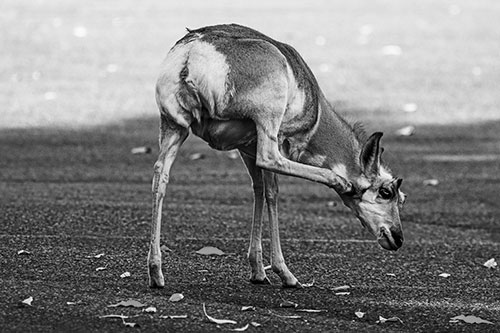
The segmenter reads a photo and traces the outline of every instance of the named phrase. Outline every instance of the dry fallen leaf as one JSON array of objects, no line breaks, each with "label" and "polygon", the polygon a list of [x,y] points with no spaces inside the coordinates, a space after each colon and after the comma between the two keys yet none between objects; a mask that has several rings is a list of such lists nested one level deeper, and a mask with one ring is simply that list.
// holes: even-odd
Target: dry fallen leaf
[{"label": "dry fallen leaf", "polygon": [[117,64],[108,64],[106,67],[106,71],[109,73],[114,73],[118,71],[119,67]]},{"label": "dry fallen leaf", "polygon": [[241,311],[254,311],[257,309],[253,306],[242,306]]},{"label": "dry fallen leaf", "polygon": [[413,103],[407,103],[403,105],[403,111],[409,113],[416,112],[418,107],[417,108],[417,104]]},{"label": "dry fallen leaf", "polygon": [[379,316],[379,320],[376,323],[394,322],[398,322],[403,323],[403,322],[400,318],[396,317],[385,318],[381,316]]},{"label": "dry fallen leaf", "polygon": [[302,317],[298,315],[282,315],[274,313],[270,311],[271,314],[278,317],[286,319],[301,319]]},{"label": "dry fallen leaf", "polygon": [[363,318],[366,313],[364,312],[359,311],[355,312],[356,317],[361,318],[359,319]]},{"label": "dry fallen leaf", "polygon": [[382,53],[385,55],[394,56],[398,56],[402,54],[402,50],[400,46],[396,45],[387,45],[382,48]]},{"label": "dry fallen leaf", "polygon": [[296,312],[314,313],[317,313],[328,312],[328,310],[318,309],[296,309]]},{"label": "dry fallen leaf", "polygon": [[111,315],[107,315],[99,316],[99,318],[113,318],[128,319],[129,317],[130,316],[121,315],[109,314]]},{"label": "dry fallen leaf", "polygon": [[411,126],[406,126],[397,130],[395,133],[396,135],[401,136],[410,136],[414,134],[415,132],[415,127],[410,125]]},{"label": "dry fallen leaf", "polygon": [[466,316],[462,315],[457,316],[452,318],[450,318],[450,322],[458,322],[459,320],[463,321],[467,323],[483,324],[493,324],[493,322],[488,321],[478,317],[470,315]]},{"label": "dry fallen leaf", "polygon": [[44,93],[44,99],[48,101],[51,100],[55,100],[57,97],[57,93],[52,91],[47,91],[49,92]]},{"label": "dry fallen leaf", "polygon": [[297,308],[298,304],[290,301],[289,301],[286,300],[281,303],[280,304],[279,306],[283,308]]},{"label": "dry fallen leaf", "polygon": [[207,314],[206,309],[205,303],[203,303],[203,311],[205,315],[209,321],[215,323],[219,325],[226,324],[237,324],[237,322],[233,320],[221,319],[217,319],[212,317]]},{"label": "dry fallen leaf", "polygon": [[430,186],[435,186],[439,185],[439,180],[435,179],[427,179],[423,181],[423,185]]},{"label": "dry fallen leaf", "polygon": [[135,155],[144,154],[148,154],[152,152],[152,149],[150,147],[142,146],[140,147],[135,147],[131,149],[131,153]]},{"label": "dry fallen leaf", "polygon": [[210,246],[206,246],[195,252],[202,255],[224,255],[224,252],[219,249],[215,247]]},{"label": "dry fallen leaf", "polygon": [[21,303],[25,305],[32,306],[33,298],[31,295],[30,297],[27,297],[29,298],[23,300]]},{"label": "dry fallen leaf", "polygon": [[99,316],[99,318],[117,318],[121,319],[123,324],[128,327],[134,327],[139,326],[138,324],[130,322],[127,322],[124,320],[129,318],[129,316],[120,315],[110,314],[112,315],[107,315]]},{"label": "dry fallen leaf", "polygon": [[227,330],[232,331],[241,332],[247,330],[249,328],[249,324],[247,324],[244,326],[239,328],[229,329]]},{"label": "dry fallen leaf", "polygon": [[305,288],[312,287],[314,285],[315,281],[313,278],[313,281],[309,283],[302,284],[302,287]]},{"label": "dry fallen leaf", "polygon": [[126,301],[122,301],[116,304],[110,305],[107,306],[109,307],[120,307],[118,306],[127,307],[144,307],[147,305],[134,300],[130,299]]},{"label": "dry fallen leaf", "polygon": [[102,253],[98,253],[100,254],[86,256],[86,258],[97,258],[97,259],[102,257],[106,254]]},{"label": "dry fallen leaf", "polygon": [[350,286],[348,285],[345,285],[341,286],[335,287],[331,290],[339,292],[341,291],[345,291],[350,289]]},{"label": "dry fallen leaf", "polygon": [[24,250],[20,250],[16,253],[19,255],[31,255],[32,253],[28,251]]},{"label": "dry fallen leaf", "polygon": [[73,34],[74,36],[79,38],[83,38],[87,36],[87,29],[83,26],[75,26],[73,30]]},{"label": "dry fallen leaf", "polygon": [[187,314],[183,314],[185,315],[165,315],[159,316],[159,318],[164,319],[186,319],[188,317]]},{"label": "dry fallen leaf", "polygon": [[160,248],[161,252],[163,253],[168,252],[172,252],[172,250],[165,245],[162,245]]},{"label": "dry fallen leaf", "polygon": [[144,312],[151,313],[155,313],[157,312],[157,308],[153,306],[150,306],[142,310]]},{"label": "dry fallen leaf", "polygon": [[120,275],[120,278],[126,278],[131,276],[131,273],[127,271]]},{"label": "dry fallen leaf", "polygon": [[497,263],[495,259],[493,258],[492,258],[488,260],[483,264],[485,267],[493,269],[493,268],[497,267]]},{"label": "dry fallen leaf", "polygon": [[183,294],[179,293],[175,293],[171,295],[169,299],[170,302],[178,302],[180,301],[184,298]]}]

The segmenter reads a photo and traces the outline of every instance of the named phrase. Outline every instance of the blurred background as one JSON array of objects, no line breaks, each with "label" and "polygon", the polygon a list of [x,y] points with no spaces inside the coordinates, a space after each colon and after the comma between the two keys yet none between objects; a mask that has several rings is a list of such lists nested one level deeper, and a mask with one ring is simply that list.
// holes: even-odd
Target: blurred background
[{"label": "blurred background", "polygon": [[237,23],[252,27],[276,39],[290,44],[300,52],[317,77],[324,92],[340,112],[370,121],[412,124],[474,123],[500,119],[500,2],[492,0],[472,1],[423,0],[419,1],[386,0],[346,1],[298,1],[294,0],[214,1],[193,0],[177,1],[130,1],[1,0],[0,5],[0,128],[51,127],[75,128],[113,124],[132,119],[158,117],[154,97],[154,87],[160,63],[172,45],[185,34],[185,27],[193,28],[220,23]]}]

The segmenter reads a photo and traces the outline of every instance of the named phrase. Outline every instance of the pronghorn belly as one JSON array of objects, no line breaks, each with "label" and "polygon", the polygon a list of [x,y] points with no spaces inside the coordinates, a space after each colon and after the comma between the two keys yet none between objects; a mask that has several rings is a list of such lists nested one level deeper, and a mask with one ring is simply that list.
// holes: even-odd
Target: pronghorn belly
[{"label": "pronghorn belly", "polygon": [[191,125],[192,132],[205,141],[213,148],[219,150],[230,150],[250,146],[256,142],[256,133],[255,124],[250,120],[239,119],[235,120],[218,120],[207,118],[202,118],[200,122],[197,122]]}]

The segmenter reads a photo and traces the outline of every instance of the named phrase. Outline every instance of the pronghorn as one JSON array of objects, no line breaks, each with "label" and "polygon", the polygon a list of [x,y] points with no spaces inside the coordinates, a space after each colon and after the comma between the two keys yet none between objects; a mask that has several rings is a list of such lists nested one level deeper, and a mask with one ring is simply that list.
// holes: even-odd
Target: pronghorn
[{"label": "pronghorn", "polygon": [[263,264],[261,239],[264,200],[267,205],[271,234],[271,268],[279,276],[284,287],[301,287],[300,283],[286,266],[280,245],[277,204],[278,194],[277,174],[299,177],[324,184],[334,189],[366,228],[373,234],[384,249],[396,250],[402,246],[403,236],[399,213],[405,197],[400,188],[402,180],[392,176],[389,170],[381,164],[380,131],[368,137],[356,126],[352,126],[339,116],[328,103],[310,69],[295,49],[248,27],[232,24],[212,26],[191,30],[171,48],[163,64],[156,87],[156,99],[160,112],[160,152],[154,167],[154,175],[152,184],[153,202],[150,249],[148,257],[149,283],[151,287],[164,287],[164,279],[161,269],[160,237],[162,204],[169,178],[169,172],[179,149],[191,131],[214,148],[220,150],[238,149],[252,181],[254,193],[254,207],[248,258],[251,268],[250,282],[255,283],[269,283]]}]

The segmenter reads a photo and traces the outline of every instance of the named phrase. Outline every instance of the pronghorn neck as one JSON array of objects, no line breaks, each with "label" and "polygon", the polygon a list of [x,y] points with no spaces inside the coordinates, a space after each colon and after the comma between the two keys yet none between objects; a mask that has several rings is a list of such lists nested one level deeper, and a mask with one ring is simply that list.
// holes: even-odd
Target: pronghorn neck
[{"label": "pronghorn neck", "polygon": [[321,96],[318,107],[319,120],[315,129],[314,133],[308,143],[304,153],[301,157],[301,161],[304,163],[330,169],[346,179],[351,180],[361,174],[361,168],[359,160],[361,149],[364,139],[359,137],[364,134],[358,132],[339,115],[334,110],[329,104],[324,96]]}]

